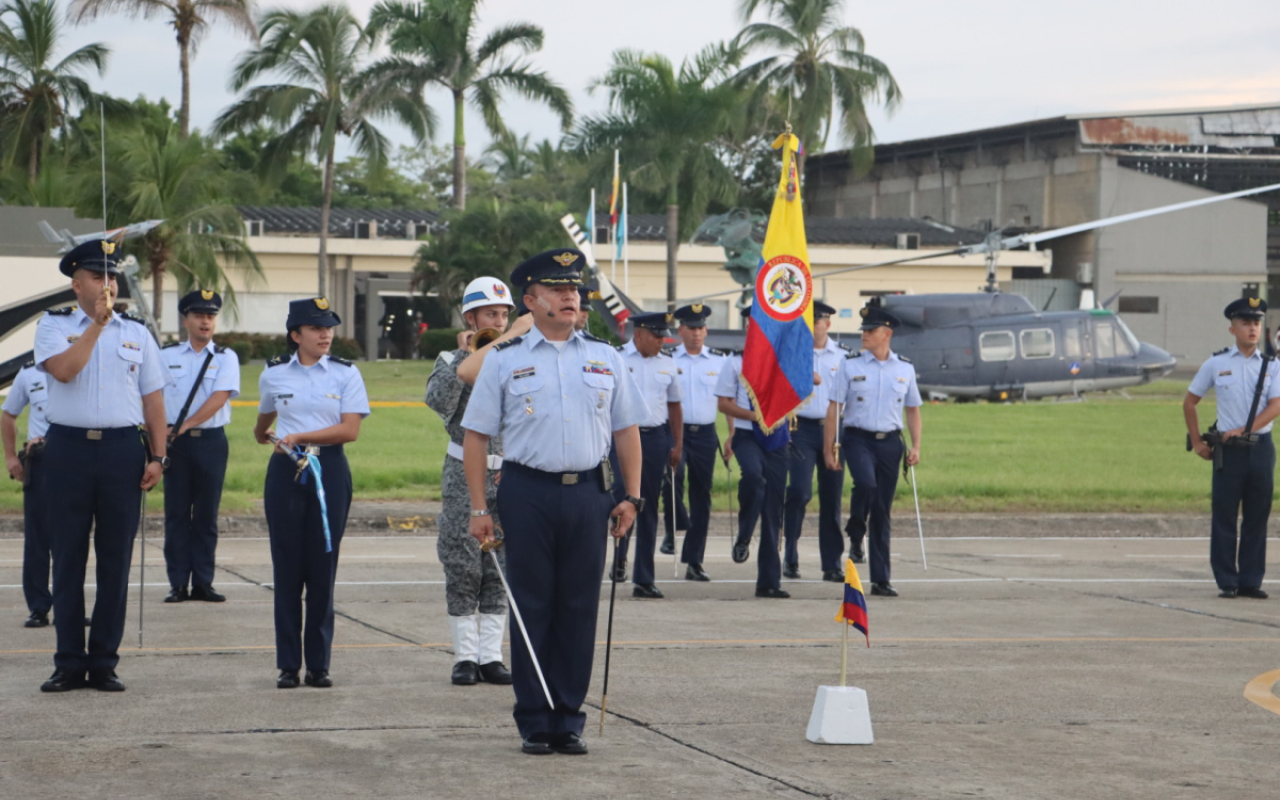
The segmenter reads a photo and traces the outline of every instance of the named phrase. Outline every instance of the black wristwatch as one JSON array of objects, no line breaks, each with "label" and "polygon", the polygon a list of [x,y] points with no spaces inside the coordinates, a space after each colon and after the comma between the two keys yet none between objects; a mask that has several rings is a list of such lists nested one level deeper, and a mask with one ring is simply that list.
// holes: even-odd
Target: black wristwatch
[{"label": "black wristwatch", "polygon": [[645,503],[644,498],[638,498],[629,495],[624,497],[624,500],[631,503],[635,508],[637,513],[640,513],[643,509]]},{"label": "black wristwatch", "polygon": [[161,464],[162,472],[168,470],[170,463],[170,459],[166,456],[158,456],[152,453],[149,458],[149,462],[157,463]]}]

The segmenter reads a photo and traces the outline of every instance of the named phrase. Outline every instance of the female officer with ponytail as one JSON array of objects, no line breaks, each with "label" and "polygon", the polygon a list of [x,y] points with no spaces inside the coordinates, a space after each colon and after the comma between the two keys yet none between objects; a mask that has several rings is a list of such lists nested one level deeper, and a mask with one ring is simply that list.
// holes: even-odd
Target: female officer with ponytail
[{"label": "female officer with ponytail", "polygon": [[278,678],[277,688],[297,688],[304,659],[307,685],[322,688],[332,687],[329,671],[334,621],[333,593],[340,544],[352,496],[352,480],[342,445],[357,440],[362,419],[370,413],[366,390],[359,370],[352,362],[329,355],[335,326],[341,323],[324,298],[291,301],[286,325],[291,355],[271,358],[261,376],[259,414],[254,433],[259,444],[276,444],[266,475],[264,501],[272,555]]}]

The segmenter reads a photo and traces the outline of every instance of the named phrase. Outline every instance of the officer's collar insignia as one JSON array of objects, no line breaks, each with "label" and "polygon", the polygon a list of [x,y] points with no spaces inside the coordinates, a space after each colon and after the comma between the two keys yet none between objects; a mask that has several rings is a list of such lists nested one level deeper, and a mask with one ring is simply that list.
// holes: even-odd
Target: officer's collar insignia
[{"label": "officer's collar insignia", "polygon": [[505,298],[507,291],[505,286],[499,283],[495,283],[493,287],[494,292],[495,296],[501,298]]},{"label": "officer's collar insignia", "polygon": [[201,295],[202,299],[208,301],[213,299],[214,293],[212,290],[201,290]]},{"label": "officer's collar insignia", "polygon": [[866,318],[868,315],[868,308],[864,307],[864,308],[860,309],[860,313],[861,317]]},{"label": "officer's collar insignia", "polygon": [[1260,303],[1260,298],[1252,297],[1248,299],[1248,303],[1251,308],[1255,308],[1259,307]]},{"label": "officer's collar insignia", "polygon": [[105,240],[101,242],[101,246],[104,253],[108,255],[114,254],[116,248],[116,244],[117,243]]},{"label": "officer's collar insignia", "polygon": [[317,307],[321,310],[329,310],[329,303],[326,298],[322,297],[320,298],[315,298],[314,302]]},{"label": "officer's collar insignia", "polygon": [[570,252],[566,252],[552,257],[552,259],[564,267],[568,267],[578,259],[578,255]]}]

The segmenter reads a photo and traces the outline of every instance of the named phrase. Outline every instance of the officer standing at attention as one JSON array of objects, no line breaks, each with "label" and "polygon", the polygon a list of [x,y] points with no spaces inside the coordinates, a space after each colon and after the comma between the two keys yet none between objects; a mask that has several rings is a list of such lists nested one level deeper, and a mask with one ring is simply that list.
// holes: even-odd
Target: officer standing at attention
[{"label": "officer standing at attention", "polygon": [[590,301],[595,293],[584,286],[578,288],[580,302],[578,316],[575,322],[575,330],[581,332],[587,331],[588,329],[591,310]]},{"label": "officer standing at attention", "polygon": [[[488,439],[502,433],[505,458],[496,506],[505,524],[504,538],[512,603],[519,608],[555,704],[549,707],[522,636],[512,636],[511,650],[515,697],[514,715],[527,755],[587,753],[581,736],[586,716],[580,709],[589,687],[594,650],[597,613],[608,534],[623,537],[644,505],[640,497],[641,447],[637,425],[646,410],[621,355],[606,342],[573,329],[578,315],[583,253],[572,249],[555,249],[532,257],[512,271],[511,284],[534,319],[534,330],[496,346],[485,359],[464,417],[464,463],[471,500],[471,534],[482,543],[495,540],[495,525],[486,500]],[[626,498],[614,504],[607,457],[612,444],[618,456]]]},{"label": "officer standing at attention", "polygon": [[[1261,587],[1265,569],[1267,525],[1273,497],[1275,450],[1271,434],[1272,422],[1280,413],[1280,367],[1275,359],[1265,359],[1259,348],[1267,304],[1259,298],[1241,298],[1229,304],[1223,314],[1231,321],[1229,331],[1235,339],[1235,345],[1216,352],[1200,368],[1189,387],[1183,403],[1185,420],[1193,451],[1206,460],[1213,459],[1210,563],[1222,598],[1246,597],[1264,600],[1268,595]],[[1217,404],[1217,422],[1213,428],[1221,434],[1220,453],[1215,453],[1200,433],[1197,404],[1213,388]],[[1259,380],[1264,363],[1267,369],[1259,390]]]},{"label": "officer standing at attention", "polygon": [[165,390],[165,404],[168,420],[171,465],[165,476],[165,535],[164,554],[171,590],[164,602],[175,603],[189,600],[224,602],[226,597],[213,589],[218,516],[228,456],[228,442],[223,428],[230,423],[231,411],[229,401],[240,394],[240,367],[237,353],[212,342],[223,299],[217,292],[196,289],[179,300],[178,308],[188,340],[167,345],[161,352],[173,381]]},{"label": "officer standing at attention", "polygon": [[[446,600],[454,652],[451,682],[455,685],[474,685],[480,681],[506,685],[513,681],[503,661],[502,650],[508,598],[492,561],[481,552],[478,542],[470,535],[470,499],[462,460],[464,432],[461,423],[471,394],[473,381],[495,344],[515,336],[511,332],[477,348],[472,347],[475,333],[484,328],[506,331],[510,311],[514,308],[507,286],[495,277],[480,277],[469,283],[464,291],[462,317],[469,328],[459,333],[458,350],[439,353],[426,387],[425,403],[443,419],[449,439],[441,480],[442,509],[438,521],[437,553],[445,574]],[[497,480],[502,464],[502,441],[496,435],[488,443],[486,490],[487,507],[492,514],[496,508]],[[531,327],[531,318],[525,317],[520,327],[526,331]],[[498,559],[506,558],[499,548]]]},{"label": "officer standing at attention", "polygon": [[[333,685],[329,673],[334,621],[333,595],[340,545],[353,492],[351,474],[342,446],[357,440],[362,421],[370,412],[367,394],[359,369],[350,361],[329,355],[339,318],[325,298],[290,301],[286,325],[291,355],[271,358],[259,379],[260,403],[254,434],[258,443],[277,445],[268,465],[264,490],[264,509],[268,525],[273,572],[278,688],[296,689],[305,655],[307,685],[326,689]],[[321,505],[312,468],[298,463],[293,450],[299,446],[320,465],[325,504]]]},{"label": "officer standing at attention", "polygon": [[828,336],[834,308],[817,300],[813,304],[814,370],[817,377],[813,392],[796,411],[797,423],[792,432],[789,479],[784,510],[785,554],[783,576],[790,579],[800,579],[798,545],[807,505],[811,498],[814,468],[818,466],[819,512],[818,537],[823,580],[843,583],[845,574],[839,563],[844,549],[840,523],[843,486],[843,469],[827,470],[823,452],[823,429],[827,414],[829,391],[839,374],[848,351]]},{"label": "officer standing at attention", "polygon": [[[661,351],[672,316],[660,312],[632,315],[633,339],[620,349],[626,365],[636,383],[647,410],[639,424],[642,452],[641,495],[644,504],[636,522],[636,555],[633,576],[633,597],[662,598],[664,594],[655,586],[654,559],[658,521],[658,502],[667,469],[674,469],[680,462],[683,440],[682,393],[674,359]],[[623,539],[620,547],[625,557],[629,537]]]},{"label": "officer standing at attention", "polygon": [[[48,426],[41,492],[46,504],[45,521],[52,535],[54,624],[58,635],[54,674],[40,688],[46,692],[60,692],[90,686],[101,691],[122,691],[126,688],[115,673],[125,620],[130,562],[139,522],[141,494],[157,485],[167,464],[163,388],[170,381],[155,340],[141,321],[112,311],[118,273],[115,242],[94,239],[77,246],[61,259],[59,270],[70,278],[78,306],[47,312],[37,325],[34,356],[38,369],[48,377]],[[91,529],[96,561],[96,597],[86,650],[84,623],[84,587]],[[150,453],[138,430],[145,424]]]},{"label": "officer standing at attention", "polygon": [[[47,626],[53,601],[49,588],[51,549],[49,530],[43,519],[45,508],[41,486],[44,439],[48,426],[46,414],[48,402],[47,376],[38,371],[33,361],[28,363],[18,372],[0,411],[0,431],[7,468],[11,478],[20,481],[23,487],[24,543],[22,580],[24,595],[30,615],[23,627],[34,628]],[[27,440],[20,452],[17,448],[17,418],[28,405],[31,409],[27,423]]]},{"label": "officer standing at attention", "polygon": [[[709,526],[715,461],[720,445],[716,424],[718,405],[715,388],[727,358],[725,353],[705,347],[707,319],[713,311],[702,303],[680,307],[673,313],[679,322],[677,331],[683,342],[673,353],[683,394],[682,407],[684,434],[681,463],[675,474],[675,519],[685,518],[683,498],[686,472],[688,477],[689,512],[680,560],[686,564],[685,580],[709,582],[710,578],[702,567]],[[664,548],[663,553],[674,553],[674,525],[668,514],[667,538],[671,540],[671,549]]]},{"label": "officer standing at attention", "polygon": [[[753,426],[755,415],[745,386],[740,379],[742,355],[738,354],[726,360],[715,389],[719,410],[733,420],[733,434],[725,449],[725,458],[736,454],[740,469],[738,534],[732,549],[734,563],[743,563],[749,558],[749,546],[757,520],[761,521],[761,538],[757,558],[758,569],[755,596],[763,598],[789,598],[790,594],[780,588],[781,568],[777,550],[781,525],[788,461],[788,449],[785,445],[769,451],[758,438]],[[749,324],[750,307],[742,309],[744,324]]]},{"label": "officer standing at attention", "polygon": [[[893,332],[901,320],[879,307],[877,297],[862,311],[862,351],[846,356],[840,373],[831,386],[824,435],[824,452],[827,469],[840,469],[834,446],[842,425],[841,447],[854,483],[851,505],[851,520],[856,525],[865,520],[850,547],[861,551],[863,535],[870,533],[871,594],[892,597],[899,595],[890,582],[890,517],[905,445],[901,433],[904,418],[913,443],[906,455],[906,464],[913,466],[919,463],[922,426],[920,408],[922,404],[912,363],[890,350]],[[837,416],[840,405],[845,409],[842,422]]]}]

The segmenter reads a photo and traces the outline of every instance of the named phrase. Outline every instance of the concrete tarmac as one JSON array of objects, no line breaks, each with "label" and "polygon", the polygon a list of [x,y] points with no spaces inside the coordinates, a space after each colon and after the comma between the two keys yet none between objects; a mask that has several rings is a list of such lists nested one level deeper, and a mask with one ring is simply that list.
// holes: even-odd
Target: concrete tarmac
[{"label": "concrete tarmac", "polygon": [[21,540],[0,539],[0,798],[28,799],[78,796],[194,798],[334,797],[699,798],[1263,798],[1276,796],[1280,734],[1280,600],[1219,599],[1208,570],[1208,538],[1155,535],[1161,525],[1139,525],[1141,536],[1092,536],[1087,516],[1039,525],[1035,536],[929,538],[925,572],[909,511],[898,519],[893,547],[895,599],[868,597],[872,647],[850,636],[849,682],[868,691],[876,743],[870,746],[819,746],[803,738],[817,686],[838,683],[841,626],[834,621],[842,586],[820,581],[815,538],[802,538],[802,581],[784,581],[792,600],[754,599],[755,562],[732,564],[726,535],[711,539],[706,564],[711,584],[672,579],[672,558],[657,556],[664,600],[632,599],[629,585],[619,585],[606,732],[597,731],[609,585],[604,582],[586,758],[521,756],[506,686],[453,687],[442,575],[432,535],[349,535],[342,544],[332,689],[275,690],[270,558],[265,537],[224,538],[219,547],[217,584],[228,603],[163,605],[167,590],[159,535],[148,541],[144,648],[138,649],[138,566],[119,672],[128,692],[42,695],[37,687],[52,672],[53,629],[22,629]]}]

